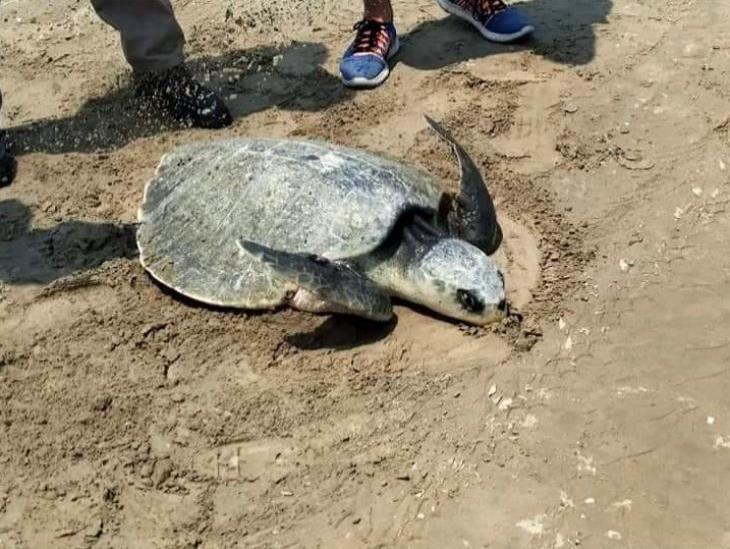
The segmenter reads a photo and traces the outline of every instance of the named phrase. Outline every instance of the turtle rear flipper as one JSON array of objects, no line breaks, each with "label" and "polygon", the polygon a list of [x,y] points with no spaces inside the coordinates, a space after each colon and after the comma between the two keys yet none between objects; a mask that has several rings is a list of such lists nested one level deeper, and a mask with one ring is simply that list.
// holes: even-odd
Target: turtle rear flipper
[{"label": "turtle rear flipper", "polygon": [[254,242],[239,239],[237,243],[240,249],[268,266],[279,276],[295,283],[300,290],[304,290],[305,299],[295,300],[292,304],[303,310],[314,312],[339,312],[356,315],[377,321],[388,322],[392,317],[392,306],[390,296],[371,281],[345,263],[332,261],[315,255],[289,252],[273,249]]}]

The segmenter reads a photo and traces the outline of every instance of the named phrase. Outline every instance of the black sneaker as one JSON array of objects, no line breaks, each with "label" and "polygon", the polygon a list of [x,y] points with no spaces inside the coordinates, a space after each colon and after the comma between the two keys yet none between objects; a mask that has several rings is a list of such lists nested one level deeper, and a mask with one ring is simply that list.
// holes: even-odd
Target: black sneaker
[{"label": "black sneaker", "polygon": [[17,168],[17,163],[9,148],[5,135],[0,132],[0,188],[9,185],[13,180],[16,174]]},{"label": "black sneaker", "polygon": [[232,123],[232,117],[228,108],[218,95],[198,82],[184,65],[180,65],[174,68],[159,74],[150,75],[142,79],[137,88],[138,95],[149,100],[157,107],[167,112],[174,118],[182,122],[191,124],[197,127],[215,129],[226,127]]}]

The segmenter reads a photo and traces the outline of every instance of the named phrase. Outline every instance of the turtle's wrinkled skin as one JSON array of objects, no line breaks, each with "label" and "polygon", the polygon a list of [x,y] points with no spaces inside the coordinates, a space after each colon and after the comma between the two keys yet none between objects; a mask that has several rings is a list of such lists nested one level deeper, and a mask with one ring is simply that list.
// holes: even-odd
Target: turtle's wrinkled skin
[{"label": "turtle's wrinkled skin", "polygon": [[182,146],[164,156],[153,179],[147,184],[139,214],[137,239],[142,264],[154,278],[184,295],[207,304],[244,309],[270,309],[283,305],[314,312],[349,313],[384,322],[392,316],[391,295],[418,303],[446,316],[479,325],[504,317],[504,280],[483,242],[499,243],[501,235],[486,187],[465,152],[434,121],[426,120],[453,146],[462,167],[462,194],[447,200],[438,181],[426,173],[379,155],[320,142],[279,139],[236,139],[200,142]]}]

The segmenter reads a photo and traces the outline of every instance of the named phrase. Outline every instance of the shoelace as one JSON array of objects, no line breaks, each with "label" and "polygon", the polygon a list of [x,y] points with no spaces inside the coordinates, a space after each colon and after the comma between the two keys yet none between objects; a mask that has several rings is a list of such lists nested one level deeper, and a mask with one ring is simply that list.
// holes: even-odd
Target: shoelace
[{"label": "shoelace", "polygon": [[507,6],[503,0],[461,0],[456,2],[462,7],[470,10],[474,18],[484,25],[491,18],[498,13],[507,9]]},{"label": "shoelace", "polygon": [[353,49],[354,53],[376,53],[384,58],[390,45],[390,37],[387,31],[386,23],[379,22],[373,20],[363,19],[354,25],[353,30],[357,31]]}]

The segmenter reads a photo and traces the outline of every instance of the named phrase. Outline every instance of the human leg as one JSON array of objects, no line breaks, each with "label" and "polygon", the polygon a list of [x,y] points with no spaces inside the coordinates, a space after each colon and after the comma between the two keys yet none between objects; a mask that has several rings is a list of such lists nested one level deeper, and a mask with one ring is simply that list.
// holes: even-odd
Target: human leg
[{"label": "human leg", "polygon": [[218,128],[229,125],[232,121],[230,112],[219,96],[194,79],[184,63],[184,34],[176,20],[169,0],[90,0],[100,18],[119,32],[125,57],[131,66],[138,81],[138,94],[177,119],[199,127]]}]

